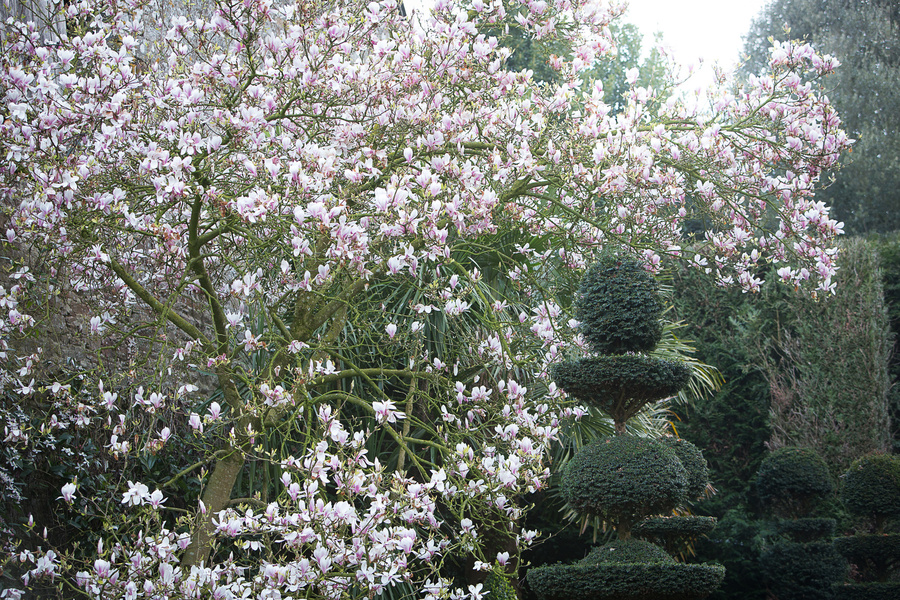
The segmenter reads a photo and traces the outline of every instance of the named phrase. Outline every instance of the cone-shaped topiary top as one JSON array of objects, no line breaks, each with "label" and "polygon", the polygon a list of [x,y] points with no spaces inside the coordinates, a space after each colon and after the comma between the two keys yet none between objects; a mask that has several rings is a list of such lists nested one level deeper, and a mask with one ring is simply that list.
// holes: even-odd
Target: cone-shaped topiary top
[{"label": "cone-shaped topiary top", "polygon": [[617,524],[620,535],[629,530],[631,523],[650,515],[670,511],[684,500],[688,484],[687,472],[674,451],[656,440],[621,435],[608,438],[582,448],[568,463],[563,473],[561,484],[563,496],[571,507],[582,515],[600,516]]},{"label": "cone-shaped topiary top", "polygon": [[900,517],[900,460],[891,455],[881,454],[873,454],[854,461],[842,479],[841,498],[848,511],[855,515],[873,518],[880,529],[886,519]]},{"label": "cone-shaped topiary top", "polygon": [[774,511],[794,518],[803,516],[810,511],[814,503],[833,491],[833,483],[826,462],[811,448],[785,447],[776,450],[763,460],[758,475],[757,484],[760,499],[774,509]]},{"label": "cone-shaped topiary top", "polygon": [[634,259],[622,256],[607,255],[590,267],[582,281],[576,306],[576,317],[581,323],[581,331],[590,348],[598,354],[618,354],[653,350],[663,334],[660,319],[663,309],[658,294],[658,285],[641,263]]}]

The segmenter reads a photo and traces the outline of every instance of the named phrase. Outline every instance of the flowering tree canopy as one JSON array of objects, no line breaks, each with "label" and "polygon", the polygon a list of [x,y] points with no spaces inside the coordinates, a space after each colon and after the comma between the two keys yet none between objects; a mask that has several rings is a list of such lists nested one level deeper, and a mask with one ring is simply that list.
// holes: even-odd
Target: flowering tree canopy
[{"label": "flowering tree canopy", "polygon": [[[170,478],[115,483],[117,508],[105,503],[111,533],[100,535],[95,555],[80,568],[59,549],[19,553],[28,581],[78,571],[72,582],[93,597],[332,597],[375,594],[398,584],[435,597],[453,593],[440,570],[450,554],[470,553],[480,566],[507,563],[534,535],[518,530],[522,496],[546,482],[545,452],[560,418],[571,412],[546,376],[548,366],[582,343],[561,305],[593,255],[608,248],[633,252],[654,271],[666,257],[683,256],[721,281],[757,290],[762,265],[775,264],[783,280],[813,290],[831,290],[835,239],[842,228],[812,196],[815,184],[849,144],[833,109],[811,81],[836,65],[807,46],[783,44],[773,49],[770,74],[737,89],[722,84],[698,104],[634,86],[616,115],[599,84],[585,90],[579,74],[616,51],[608,26],[623,8],[579,0],[438,2],[426,16],[404,18],[395,1],[218,0],[209,14],[172,18],[158,35],[158,17],[139,0],[61,2],[66,32],[49,37],[38,22],[7,22],[0,56],[2,195],[10,213],[4,237],[15,266],[0,294],[8,393],[41,398],[53,406],[43,429],[30,431],[7,413],[7,443],[26,444],[62,430],[92,428],[110,470],[121,469],[180,445]],[[574,51],[550,61],[563,83],[552,87],[503,68],[509,53],[490,32],[510,22],[537,40],[567,39]],[[20,338],[57,326],[51,316],[60,304],[76,307],[66,326],[81,325],[95,352],[86,363],[42,367],[34,344]],[[60,502],[84,509],[92,492],[84,482],[65,482]],[[703,235],[690,240],[682,226],[700,214],[709,225]],[[183,482],[191,476],[203,487],[193,496]]]}]

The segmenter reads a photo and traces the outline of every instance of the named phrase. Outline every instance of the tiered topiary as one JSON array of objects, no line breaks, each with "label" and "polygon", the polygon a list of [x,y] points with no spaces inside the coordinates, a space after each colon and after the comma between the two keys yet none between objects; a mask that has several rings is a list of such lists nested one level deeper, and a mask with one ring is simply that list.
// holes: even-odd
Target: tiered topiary
[{"label": "tiered topiary", "polygon": [[760,559],[771,592],[780,600],[825,600],[833,598],[832,585],[844,578],[846,563],[829,542],[835,528],[835,519],[809,518],[808,516],[818,503],[833,492],[833,483],[825,461],[814,451],[807,448],[786,447],[773,451],[763,462],[758,473],[757,486],[760,499],[780,520],[775,525],[780,538],[763,552]]},{"label": "tiered topiary", "polygon": [[757,488],[760,499],[777,517],[796,519],[808,514],[819,501],[833,492],[834,486],[826,462],[811,448],[785,447],[772,452],[761,464],[757,480]]},{"label": "tiered topiary", "polygon": [[848,511],[855,516],[867,519],[872,529],[872,533],[864,533],[835,539],[834,544],[837,550],[855,566],[856,581],[852,584],[838,585],[834,587],[838,600],[875,600],[900,598],[900,582],[890,580],[893,573],[900,564],[900,533],[884,533],[888,520],[900,517],[900,460],[892,455],[874,454],[855,461],[844,475],[840,497]]},{"label": "tiered topiary", "polygon": [[[666,516],[645,519],[634,527],[633,534],[663,546],[669,554],[684,553],[687,549],[685,542],[707,534],[716,527],[716,519],[712,517],[684,516]],[[705,492],[709,481],[708,465],[700,450],[693,444],[685,440],[668,436],[659,441],[673,450],[686,471],[688,484],[686,490],[687,500],[699,499]]]},{"label": "tiered topiary", "polygon": [[690,369],[682,363],[639,354],[654,349],[661,336],[660,318],[662,310],[656,282],[636,260],[609,255],[589,269],[579,291],[576,312],[584,339],[597,355],[559,363],[550,373],[558,385],[572,396],[611,415],[617,435],[582,448],[567,465],[561,479],[562,494],[570,506],[582,516],[599,517],[615,528],[618,540],[595,549],[584,559],[573,565],[558,564],[530,569],[526,580],[541,600],[635,600],[649,598],[664,600],[690,600],[704,598],[718,586],[724,575],[724,567],[679,563],[656,544],[631,538],[632,529],[665,539],[705,530],[710,524],[710,519],[653,519],[657,515],[670,513],[675,507],[702,494],[707,485],[706,462],[697,448],[679,440],[660,441],[626,435],[626,422],[649,403],[675,394],[689,382]]}]

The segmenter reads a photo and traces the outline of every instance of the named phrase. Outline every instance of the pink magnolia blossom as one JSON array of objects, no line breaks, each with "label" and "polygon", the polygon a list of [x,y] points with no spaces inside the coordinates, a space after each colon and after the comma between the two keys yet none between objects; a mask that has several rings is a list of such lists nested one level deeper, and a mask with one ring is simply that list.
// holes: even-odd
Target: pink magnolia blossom
[{"label": "pink magnolia blossom", "polygon": [[[457,551],[488,557],[480,527],[523,518],[517,498],[548,485],[547,456],[563,417],[581,414],[547,378],[548,367],[583,345],[557,294],[606,247],[623,248],[655,271],[671,260],[684,260],[722,283],[760,290],[759,265],[772,263],[783,283],[818,294],[833,291],[837,237],[843,228],[813,196],[816,184],[850,143],[833,108],[814,82],[837,65],[804,44],[777,44],[768,71],[736,89],[726,82],[688,101],[632,85],[619,115],[606,102],[602,86],[582,83],[582,72],[616,52],[609,25],[625,8],[596,1],[441,0],[413,20],[401,17],[395,0],[315,4],[263,0],[215,1],[209,14],[155,15],[152,2],[86,0],[59,6],[62,20],[85,25],[48,42],[28,22],[8,25],[0,65],[0,92],[10,115],[0,125],[0,192],[12,210],[4,243],[39,249],[50,276],[40,280],[20,264],[0,285],[0,353],[10,381],[27,381],[40,363],[20,340],[45,323],[28,314],[33,299],[63,292],[83,306],[103,363],[84,372],[96,394],[83,400],[60,384],[46,432],[98,425],[108,442],[102,461],[115,461],[188,439],[203,457],[172,469],[203,478],[203,497],[167,502],[180,486],[129,481],[114,518],[133,525],[109,556],[100,554],[73,578],[89,597],[341,597],[351,593],[375,596],[404,581],[414,581],[427,598],[482,597],[480,586],[455,590],[439,576],[444,555]],[[570,37],[573,53],[549,60],[561,77],[559,85],[537,85],[529,73],[505,70],[509,50],[488,33],[513,22],[536,40]],[[231,490],[245,460],[282,475],[277,493],[253,480],[250,501],[236,505],[215,490]],[[713,223],[702,239],[688,239],[683,230],[693,210],[702,210]],[[53,575],[57,561],[49,552],[29,557],[34,577]],[[400,456],[389,471],[367,444],[371,440]],[[167,505],[196,507],[172,528]],[[209,563],[210,540],[229,548]],[[17,389],[28,396],[42,387],[33,380]],[[520,533],[517,549],[534,541],[534,532]]]}]

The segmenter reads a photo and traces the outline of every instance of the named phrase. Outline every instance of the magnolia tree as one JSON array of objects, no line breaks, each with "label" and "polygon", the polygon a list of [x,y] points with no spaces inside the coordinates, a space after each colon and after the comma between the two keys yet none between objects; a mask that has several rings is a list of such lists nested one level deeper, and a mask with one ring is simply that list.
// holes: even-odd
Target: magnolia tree
[{"label": "magnolia tree", "polygon": [[[525,494],[547,484],[546,452],[561,418],[580,414],[546,378],[548,367],[582,346],[566,306],[584,265],[607,246],[634,252],[654,271],[666,257],[683,257],[722,282],[756,290],[769,264],[794,287],[830,291],[839,225],[812,196],[819,177],[849,144],[832,107],[812,81],[836,65],[807,46],[782,43],[771,52],[771,73],[737,89],[725,84],[688,103],[662,90],[631,87],[622,112],[613,116],[600,84],[584,89],[580,73],[616,51],[608,26],[623,7],[571,0],[518,2],[441,0],[415,20],[402,17],[396,2],[220,0],[209,14],[175,17],[163,24],[140,0],[60,2],[66,33],[47,37],[40,23],[6,22],[0,57],[2,192],[7,209],[5,286],[0,290],[5,377],[5,444],[31,457],[80,436],[95,440],[94,459],[58,488],[58,511],[93,517],[90,543],[72,548],[41,539],[41,520],[29,519],[39,546],[11,548],[8,560],[26,587],[51,582],[96,598],[369,597],[393,587],[432,597],[480,597],[481,586],[452,587],[448,561],[465,555],[476,568],[513,571],[518,551],[535,536],[518,528]],[[509,52],[485,31],[500,31],[510,22],[536,39],[571,43],[572,55],[550,58],[563,83],[551,88],[503,68]],[[92,351],[65,363],[41,349],[50,335]],[[686,252],[682,224],[700,213],[712,225]],[[15,406],[44,406],[42,423],[29,422]]]}]

